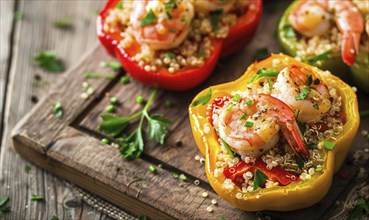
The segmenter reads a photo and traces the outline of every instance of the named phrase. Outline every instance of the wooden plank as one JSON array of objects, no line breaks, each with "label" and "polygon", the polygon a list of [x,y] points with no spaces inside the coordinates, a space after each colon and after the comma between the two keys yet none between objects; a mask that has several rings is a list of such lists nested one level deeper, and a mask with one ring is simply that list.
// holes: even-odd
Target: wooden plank
[{"label": "wooden plank", "polygon": [[[0,195],[10,195],[9,205],[11,209],[10,213],[2,215],[0,219],[47,219],[53,215],[57,215],[62,219],[73,219],[83,217],[91,219],[107,219],[98,210],[83,204],[75,208],[67,209],[62,205],[70,196],[71,192],[65,181],[53,176],[20,157],[11,146],[10,139],[10,133],[16,122],[20,120],[34,105],[30,99],[32,95],[40,97],[46,94],[54,86],[56,81],[60,78],[61,74],[54,74],[45,72],[38,68],[32,60],[34,55],[41,50],[55,50],[68,68],[73,64],[96,43],[95,24],[95,11],[103,5],[103,1],[45,1],[39,0],[27,1],[19,0],[17,10],[23,14],[23,18],[16,22],[14,35],[12,39],[13,46],[9,38],[9,29],[13,20],[14,6],[15,1],[0,1],[1,7],[1,29],[0,33],[1,39],[0,45],[1,49],[1,69],[0,103],[7,95],[4,124],[5,124],[1,147],[0,174],[1,185],[0,190]],[[63,30],[54,28],[51,24],[53,20],[59,19],[70,15],[73,19],[71,29]],[[12,48],[12,64],[9,71],[5,66],[7,51]],[[32,194],[40,194],[44,196],[46,202],[31,202],[30,198]],[[23,170],[26,165],[32,167],[28,175]],[[4,94],[4,84],[8,83],[8,94]],[[4,76],[9,75],[7,82]]]}]

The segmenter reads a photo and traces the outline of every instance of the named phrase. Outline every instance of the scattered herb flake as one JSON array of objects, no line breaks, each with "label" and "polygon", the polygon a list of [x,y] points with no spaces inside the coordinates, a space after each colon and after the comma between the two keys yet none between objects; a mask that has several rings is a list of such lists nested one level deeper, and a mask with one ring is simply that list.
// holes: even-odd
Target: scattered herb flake
[{"label": "scattered herb flake", "polygon": [[227,142],[225,142],[221,137],[220,139],[227,152],[231,157],[232,158],[236,157],[235,156],[235,154],[231,149]]},{"label": "scattered herb flake", "polygon": [[138,220],[147,220],[147,216],[143,215],[142,215],[138,217]]},{"label": "scattered herb flake", "polygon": [[54,215],[50,217],[49,220],[60,220],[58,216]]},{"label": "scattered herb flake", "polygon": [[170,100],[166,100],[164,104],[164,105],[166,108],[170,108],[174,106],[174,103]]},{"label": "scattered herb flake", "polygon": [[123,76],[120,78],[120,82],[123,84],[127,84],[130,83],[130,77],[128,76]]},{"label": "scattered herb flake", "polygon": [[176,57],[175,53],[169,51],[165,53],[165,56],[171,59],[174,59]]},{"label": "scattered herb flake", "polygon": [[0,200],[0,207],[3,206],[9,201],[10,197],[8,196],[3,196]]},{"label": "scattered herb flake", "polygon": [[123,7],[123,0],[122,0],[117,4],[116,8],[118,9],[122,9]]},{"label": "scattered herb flake", "polygon": [[15,11],[14,18],[16,21],[19,21],[23,19],[24,15],[22,11]]},{"label": "scattered herb flake", "polygon": [[173,172],[171,172],[172,177],[176,179],[178,179],[179,175],[177,173]]},{"label": "scattered herb flake", "polygon": [[269,56],[270,52],[269,52],[268,48],[267,48],[263,47],[265,48],[260,48],[257,50],[255,52],[253,56],[253,60],[261,60]]},{"label": "scattered herb flake", "polygon": [[54,103],[52,107],[53,113],[55,117],[59,119],[62,118],[63,114],[63,109],[61,103],[58,101]]},{"label": "scattered herb flake", "polygon": [[273,88],[273,86],[269,78],[267,79],[269,91],[271,92]]},{"label": "scattered herb flake", "polygon": [[166,3],[164,3],[164,7],[166,11],[171,10],[169,9],[175,8],[176,2],[175,4],[175,0],[171,0]]},{"label": "scattered herb flake", "polygon": [[313,107],[318,110],[319,110],[319,105],[318,104],[314,104]]},{"label": "scattered herb flake", "polygon": [[136,97],[136,103],[141,104],[145,103],[144,102],[144,98],[140,95]]},{"label": "scattered herb flake", "polygon": [[247,127],[252,127],[253,126],[253,122],[249,121],[245,121],[244,126]]},{"label": "scattered herb flake", "polygon": [[234,104],[233,103],[229,103],[226,109],[228,111],[230,111],[234,106]]},{"label": "scattered herb flake", "polygon": [[118,98],[114,96],[110,98],[109,101],[111,105],[117,105],[118,103]]},{"label": "scattered herb flake", "polygon": [[324,61],[329,59],[330,50],[325,52],[324,52],[316,56],[308,58],[307,59],[306,61],[311,64],[313,64],[319,61]]},{"label": "scattered herb flake", "polygon": [[278,76],[279,73],[277,72],[276,71],[277,68],[276,67],[272,67],[272,68],[266,70],[262,68],[258,70],[256,74],[248,83],[252,83],[255,82],[261,78],[271,76],[273,77]]},{"label": "scattered herb flake", "polygon": [[101,78],[101,74],[99,73],[93,72],[87,71],[89,72],[85,72],[84,77],[87,78],[91,78],[96,79]]},{"label": "scattered herb flake", "polygon": [[52,23],[55,28],[66,29],[71,28],[72,26],[72,17],[68,16],[65,17],[57,20],[52,21],[54,22]]},{"label": "scattered herb flake", "polygon": [[102,137],[101,142],[105,144],[109,144],[109,139],[105,138],[103,138]]},{"label": "scattered herb flake", "polygon": [[246,118],[247,117],[247,113],[245,111],[240,118],[239,120],[242,120]]},{"label": "scattered herb flake", "polygon": [[333,150],[335,147],[336,146],[335,143],[328,141],[324,141],[324,147],[328,150]]},{"label": "scattered herb flake", "polygon": [[357,200],[355,204],[355,207],[349,212],[347,220],[359,219],[367,219],[365,218],[369,213],[369,201],[367,201],[363,198],[361,198]]},{"label": "scattered herb flake", "polygon": [[210,18],[212,27],[215,32],[219,31],[219,19],[220,15],[224,12],[221,10],[216,10],[210,13]]},{"label": "scattered herb flake", "polygon": [[31,200],[33,201],[37,201],[44,200],[44,197],[40,195],[34,194],[31,196]]},{"label": "scattered herb flake", "polygon": [[283,34],[285,38],[292,38],[296,37],[296,34],[293,27],[290,25],[285,25],[283,28]]},{"label": "scattered herb flake", "polygon": [[109,74],[105,76],[105,79],[108,80],[112,80],[116,77],[115,76],[114,74]]},{"label": "scattered herb flake", "polygon": [[307,78],[306,85],[309,86],[311,85],[313,80],[312,79],[312,75],[310,74],[306,74]]},{"label": "scattered herb flake", "polygon": [[24,172],[28,174],[30,172],[31,168],[29,165],[25,165],[24,168]]},{"label": "scattered herb flake", "polygon": [[143,26],[155,23],[156,19],[156,16],[152,9],[150,9],[146,15],[146,16],[142,18],[140,22],[140,26]]},{"label": "scattered herb flake", "polygon": [[315,167],[315,172],[319,172],[323,171],[323,166],[319,165],[317,165],[316,169]]},{"label": "scattered herb flake", "polygon": [[121,68],[121,64],[117,61],[113,61],[109,62],[106,62],[106,66],[110,67],[111,69],[115,71],[119,71]]},{"label": "scattered herb flake", "polygon": [[149,170],[152,174],[157,174],[156,168],[152,165],[150,165]]},{"label": "scattered herb flake", "polygon": [[296,162],[297,165],[301,168],[305,167],[304,166],[304,162],[299,156],[295,155],[295,158],[294,158]]},{"label": "scattered herb flake", "polygon": [[62,62],[57,57],[55,52],[53,51],[41,51],[35,55],[34,60],[38,63],[39,67],[40,67],[45,70],[51,72],[62,72],[64,71],[64,67]]},{"label": "scattered herb flake", "polygon": [[232,99],[232,101],[238,102],[240,100],[241,96],[238,94],[236,94]]},{"label": "scattered herb flake", "polygon": [[306,99],[308,95],[311,91],[311,89],[309,88],[304,87],[304,89],[303,87],[300,91],[300,94],[296,95],[295,98],[296,101],[301,100],[306,100]]},{"label": "scattered herb flake", "polygon": [[253,102],[252,100],[248,100],[247,102],[246,100],[246,105],[249,106],[250,106],[254,103]]},{"label": "scattered herb flake", "polygon": [[263,172],[257,169],[256,169],[254,173],[253,188],[254,191],[260,187],[264,185],[265,182],[268,178]]},{"label": "scattered herb flake", "polygon": [[199,57],[205,57],[206,53],[204,51],[200,51],[196,53],[196,56]]},{"label": "scattered herb flake", "polygon": [[205,95],[201,96],[191,104],[191,107],[194,107],[200,104],[205,105],[210,101],[212,94],[212,90],[210,87],[208,91]]},{"label": "scattered herb flake", "polygon": [[113,105],[109,105],[105,108],[105,112],[111,113],[115,111],[115,107]]},{"label": "scattered herb flake", "polygon": [[179,177],[182,181],[187,181],[187,177],[183,174],[180,174]]}]

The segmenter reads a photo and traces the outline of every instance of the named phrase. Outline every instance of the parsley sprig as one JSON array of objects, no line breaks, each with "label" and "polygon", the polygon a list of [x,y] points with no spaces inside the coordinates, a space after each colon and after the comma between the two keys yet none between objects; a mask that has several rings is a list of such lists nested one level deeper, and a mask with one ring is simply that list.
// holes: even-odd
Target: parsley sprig
[{"label": "parsley sprig", "polygon": [[168,126],[172,124],[172,121],[157,114],[151,116],[148,112],[149,108],[155,96],[156,96],[157,90],[154,90],[150,95],[149,99],[144,107],[141,111],[135,113],[128,117],[117,117],[109,114],[105,114],[101,115],[103,122],[100,124],[98,129],[103,132],[109,136],[115,137],[122,133],[132,120],[139,118],[139,123],[137,129],[127,136],[119,138],[121,140],[122,144],[119,149],[121,154],[124,158],[130,159],[139,158],[144,149],[143,130],[143,124],[146,118],[147,124],[147,137],[163,145],[165,137],[168,132]]},{"label": "parsley sprig", "polygon": [[64,70],[64,66],[62,62],[57,56],[55,51],[41,51],[34,56],[34,60],[38,63],[39,67],[40,67],[45,70],[51,72],[63,72]]}]

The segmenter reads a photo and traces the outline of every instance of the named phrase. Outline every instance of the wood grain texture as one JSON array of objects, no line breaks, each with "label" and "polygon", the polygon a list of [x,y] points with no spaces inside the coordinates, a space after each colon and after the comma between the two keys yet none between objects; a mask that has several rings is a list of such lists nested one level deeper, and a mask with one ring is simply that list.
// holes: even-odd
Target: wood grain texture
[{"label": "wood grain texture", "polygon": [[[57,216],[61,219],[108,219],[97,210],[81,202],[77,207],[69,208],[64,205],[67,201],[74,199],[72,192],[65,182],[20,157],[13,149],[10,140],[10,133],[14,126],[34,105],[30,99],[32,95],[40,98],[48,93],[63,74],[56,74],[45,72],[36,66],[32,57],[41,50],[55,50],[60,58],[64,61],[65,67],[69,68],[79,60],[83,54],[96,44],[95,23],[95,11],[102,6],[103,1],[61,1],[57,0],[51,1],[36,0],[28,1],[5,0],[0,2],[1,6],[1,29],[0,33],[1,39],[0,45],[1,49],[0,83],[0,108],[2,109],[2,102],[6,96],[4,124],[4,130],[1,147],[0,196],[10,195],[9,205],[12,212],[0,216],[1,219],[47,219],[53,215]],[[64,30],[54,28],[52,24],[54,20],[63,18],[66,16],[72,16],[72,28]],[[30,200],[32,194],[39,194],[45,197],[44,202],[34,202]],[[13,23],[14,10],[21,12],[22,19]],[[28,174],[23,171],[26,165],[32,167]],[[11,66],[7,67],[9,59],[12,59]],[[10,30],[14,28],[14,34],[10,36]],[[8,89],[5,95],[5,85]],[[16,3],[18,8],[13,8]],[[8,50],[12,50],[11,55]]]}]

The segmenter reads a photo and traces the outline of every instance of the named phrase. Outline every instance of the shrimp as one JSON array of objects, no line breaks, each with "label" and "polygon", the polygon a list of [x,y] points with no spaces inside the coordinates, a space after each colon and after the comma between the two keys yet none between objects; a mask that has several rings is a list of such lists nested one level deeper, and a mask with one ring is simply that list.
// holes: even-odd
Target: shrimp
[{"label": "shrimp", "polygon": [[165,50],[175,48],[181,44],[187,36],[189,32],[191,20],[194,18],[194,9],[192,3],[187,0],[178,1],[176,0],[141,0],[139,1],[134,1],[130,18],[131,23],[133,28],[133,32],[136,39],[140,44],[147,44],[152,50]]},{"label": "shrimp", "polygon": [[220,138],[226,142],[235,152],[241,155],[257,157],[274,147],[279,142],[279,131],[281,131],[293,151],[302,159],[306,161],[309,157],[309,153],[306,149],[303,137],[295,119],[294,113],[289,106],[276,98],[269,95],[261,94],[257,95],[251,95],[247,98],[242,98],[239,102],[232,101],[218,110],[217,120],[214,120],[214,126],[217,130]]},{"label": "shrimp", "polygon": [[[290,15],[289,20],[294,28],[301,34],[308,37],[325,34],[331,27],[330,19],[334,19],[339,30],[343,36],[342,40],[341,53],[343,61],[348,65],[352,65],[355,61],[356,56],[359,52],[360,36],[364,28],[364,20],[362,15],[355,6],[354,3],[349,0],[332,1],[326,0],[300,0]],[[333,11],[333,15],[334,16],[329,12]]]},{"label": "shrimp", "polygon": [[192,0],[193,3],[196,10],[201,12],[206,13],[218,10],[222,10],[223,13],[227,12],[232,9],[233,6],[235,2],[235,0]]},{"label": "shrimp", "polygon": [[293,65],[284,69],[279,73],[276,81],[273,86],[272,94],[271,95],[283,101],[293,109],[298,117],[298,121],[309,123],[313,123],[318,121],[322,118],[324,113],[328,112],[331,107],[330,95],[326,86],[320,77],[315,73],[304,68],[294,65]]}]

